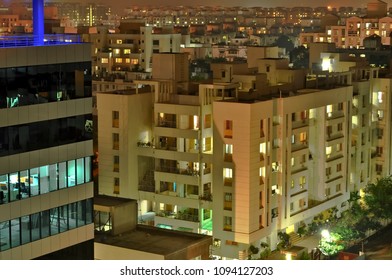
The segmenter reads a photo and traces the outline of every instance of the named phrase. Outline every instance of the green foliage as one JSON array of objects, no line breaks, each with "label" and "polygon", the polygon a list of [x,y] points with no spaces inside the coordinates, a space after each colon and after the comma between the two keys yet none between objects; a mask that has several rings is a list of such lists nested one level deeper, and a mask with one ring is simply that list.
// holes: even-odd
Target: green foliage
[{"label": "green foliage", "polygon": [[269,248],[265,248],[260,254],[260,259],[263,260],[267,259],[271,254],[271,249]]},{"label": "green foliage", "polygon": [[368,184],[364,190],[365,194],[364,199],[366,207],[369,212],[369,214],[380,219],[392,219],[392,176],[388,176],[377,180],[375,183]]},{"label": "green foliage", "polygon": [[311,258],[308,252],[305,251],[296,259],[301,260],[311,260]]},{"label": "green foliage", "polygon": [[337,255],[340,251],[344,250],[345,248],[344,242],[342,242],[342,237],[338,234],[333,232],[331,233],[330,234],[330,238],[321,238],[319,246],[320,251],[325,255],[330,257],[333,256]]},{"label": "green foliage", "polygon": [[250,245],[249,250],[251,253],[252,254],[257,254],[259,252],[259,248],[255,247],[254,245]]},{"label": "green foliage", "polygon": [[303,46],[298,46],[300,47],[295,47],[290,53],[290,62],[293,63],[293,67],[297,69],[302,68],[303,68],[307,69],[309,66],[309,50]]},{"label": "green foliage", "polygon": [[278,237],[280,241],[277,246],[279,250],[285,249],[290,247],[290,236],[285,232],[278,232]]}]

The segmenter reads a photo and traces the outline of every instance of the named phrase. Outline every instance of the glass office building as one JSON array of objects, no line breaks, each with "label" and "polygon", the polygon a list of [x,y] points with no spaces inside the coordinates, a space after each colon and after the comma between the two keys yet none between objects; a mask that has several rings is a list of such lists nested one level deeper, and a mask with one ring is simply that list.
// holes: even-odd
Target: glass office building
[{"label": "glass office building", "polygon": [[30,36],[0,38],[0,259],[93,259],[93,196],[92,157],[93,153],[92,136],[91,57],[89,44],[82,43],[75,37],[52,36],[45,39],[43,44],[36,45]]}]

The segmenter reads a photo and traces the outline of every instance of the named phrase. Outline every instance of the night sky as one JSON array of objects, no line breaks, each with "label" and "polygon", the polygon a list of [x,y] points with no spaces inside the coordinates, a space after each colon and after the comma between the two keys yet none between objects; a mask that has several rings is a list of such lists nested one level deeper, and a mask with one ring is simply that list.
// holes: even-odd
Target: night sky
[{"label": "night sky", "polygon": [[[173,5],[181,5],[186,6],[199,5],[214,6],[212,5],[229,6],[240,6],[249,7],[253,6],[272,7],[276,7],[281,6],[285,7],[302,6],[309,6],[313,7],[322,6],[327,6],[338,7],[342,6],[365,7],[367,3],[377,1],[375,0],[303,0],[299,1],[293,0],[241,0],[243,1],[235,0],[112,0],[112,1],[104,3],[110,5],[116,11],[122,11],[125,7],[153,5],[157,6],[164,5],[168,6]],[[383,0],[388,3],[392,5],[392,0]],[[99,3],[103,1],[95,1]]]},{"label": "night sky", "polygon": [[[170,0],[113,0],[111,2],[116,4],[123,3],[127,6],[138,5],[193,5],[197,2],[197,5],[211,5],[234,6],[263,6],[268,7],[285,6],[289,7],[296,6],[329,6],[327,5],[336,6],[361,6],[365,7],[367,2],[373,2],[378,0],[343,0],[339,1],[335,0],[303,0],[299,1],[291,0],[243,0],[241,1],[235,0]],[[389,1],[383,1],[388,3]]]}]

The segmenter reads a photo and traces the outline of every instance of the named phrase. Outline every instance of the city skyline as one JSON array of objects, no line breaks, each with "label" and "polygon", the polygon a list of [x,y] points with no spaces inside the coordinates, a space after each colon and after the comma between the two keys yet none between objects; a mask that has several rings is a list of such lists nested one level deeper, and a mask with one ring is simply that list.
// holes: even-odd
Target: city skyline
[{"label": "city skyline", "polygon": [[[366,7],[366,4],[373,1],[369,1],[365,0],[357,1],[351,0],[342,2],[334,0],[330,1],[314,0],[303,0],[299,2],[295,2],[286,0],[278,0],[274,1],[262,0],[248,0],[241,2],[234,0],[218,0],[216,1],[202,0],[197,1],[197,6],[237,6],[250,7],[254,6],[275,7],[283,6],[284,7],[307,6],[314,7],[325,6],[338,7],[345,6],[362,7]],[[112,8],[119,11],[123,8],[134,6],[192,6],[196,3],[192,1],[171,0],[167,0],[163,2],[154,0],[135,0],[127,2],[120,0],[116,0],[111,2]],[[384,1],[389,4],[390,1]]]}]

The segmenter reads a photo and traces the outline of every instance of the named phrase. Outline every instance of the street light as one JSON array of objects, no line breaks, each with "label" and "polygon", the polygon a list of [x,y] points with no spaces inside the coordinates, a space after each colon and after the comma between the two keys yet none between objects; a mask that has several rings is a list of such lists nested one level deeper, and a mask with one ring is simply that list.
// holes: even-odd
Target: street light
[{"label": "street light", "polygon": [[327,229],[323,229],[325,230],[322,230],[321,235],[321,237],[325,239],[328,243],[329,242],[331,241],[331,236],[328,230]]}]

